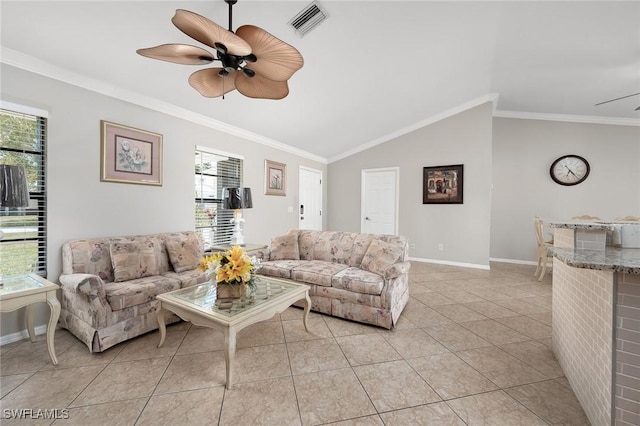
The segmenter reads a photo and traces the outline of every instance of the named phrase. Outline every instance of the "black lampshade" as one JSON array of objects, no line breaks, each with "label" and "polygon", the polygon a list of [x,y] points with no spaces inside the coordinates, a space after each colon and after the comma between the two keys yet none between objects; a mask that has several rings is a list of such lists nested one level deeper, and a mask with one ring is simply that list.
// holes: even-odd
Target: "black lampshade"
[{"label": "black lampshade", "polygon": [[224,209],[244,209],[253,207],[252,203],[251,188],[225,188]]},{"label": "black lampshade", "polygon": [[27,177],[23,166],[11,165],[4,165],[0,165],[0,207],[7,208],[28,207],[29,203],[29,197]]}]

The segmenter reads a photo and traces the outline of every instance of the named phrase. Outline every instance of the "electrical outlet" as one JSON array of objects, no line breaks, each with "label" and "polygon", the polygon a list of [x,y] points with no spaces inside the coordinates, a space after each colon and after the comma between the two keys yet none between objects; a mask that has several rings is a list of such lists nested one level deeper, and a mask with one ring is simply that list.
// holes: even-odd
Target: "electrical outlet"
[{"label": "electrical outlet", "polygon": [[439,243],[438,246],[438,250],[440,251],[444,251],[444,245],[443,243]]}]

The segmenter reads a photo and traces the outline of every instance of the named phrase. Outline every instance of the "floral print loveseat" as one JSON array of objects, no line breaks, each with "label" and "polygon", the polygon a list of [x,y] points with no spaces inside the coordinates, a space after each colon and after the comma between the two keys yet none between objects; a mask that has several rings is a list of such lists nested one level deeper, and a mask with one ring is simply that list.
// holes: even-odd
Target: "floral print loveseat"
[{"label": "floral print loveseat", "polygon": [[[208,277],[197,268],[203,256],[203,246],[198,234],[193,231],[150,235],[85,239],[69,241],[62,245],[63,271],[59,279],[62,291],[61,313],[59,323],[87,345],[91,352],[100,352],[118,343],[158,328],[156,295],[181,288],[205,282]],[[167,315],[167,324],[178,321],[178,316]]]},{"label": "floral print loveseat", "polygon": [[334,316],[391,329],[397,321],[409,298],[408,277],[410,266],[408,259],[408,241],[404,236],[325,231],[291,230],[285,235],[272,239],[270,247],[257,254],[263,261],[258,274],[290,279],[310,285],[311,310]]}]

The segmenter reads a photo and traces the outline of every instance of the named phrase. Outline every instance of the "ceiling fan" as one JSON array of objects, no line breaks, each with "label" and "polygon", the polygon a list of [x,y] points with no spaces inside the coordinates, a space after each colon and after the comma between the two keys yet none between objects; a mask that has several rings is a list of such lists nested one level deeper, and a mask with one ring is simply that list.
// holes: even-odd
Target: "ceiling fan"
[{"label": "ceiling fan", "polygon": [[269,99],[281,99],[287,96],[289,92],[287,80],[304,65],[303,58],[298,50],[259,27],[251,25],[244,25],[238,28],[234,34],[232,30],[232,7],[238,0],[224,0],[229,6],[229,26],[228,30],[206,18],[190,11],[178,9],[172,19],[173,24],[188,36],[214,49],[215,56],[206,50],[196,46],[184,44],[163,44],[155,47],[139,49],[135,52],[146,57],[180,64],[195,65],[203,65],[219,60],[222,66],[195,71],[189,78],[189,84],[205,97],[219,97],[235,89],[247,97]]},{"label": "ceiling fan", "polygon": [[[595,104],[595,106],[597,106],[611,102],[627,98],[635,96],[640,95],[640,91],[639,93],[636,93],[628,95],[613,99],[602,102]],[[640,111],[640,107],[639,105],[636,109],[635,107],[635,111]]]}]

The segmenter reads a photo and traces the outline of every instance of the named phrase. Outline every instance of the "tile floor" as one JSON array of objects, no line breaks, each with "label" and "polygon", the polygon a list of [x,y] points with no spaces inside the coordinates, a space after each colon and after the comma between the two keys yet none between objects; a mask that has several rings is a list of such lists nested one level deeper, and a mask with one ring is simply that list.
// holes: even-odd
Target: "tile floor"
[{"label": "tile floor", "polygon": [[[22,341],[0,347],[0,413],[2,424],[109,425],[296,425],[337,424],[354,425],[502,425],[589,424],[551,350],[551,288],[549,276],[540,284],[533,277],[533,267],[494,263],[489,271],[413,262],[410,276],[411,298],[395,330],[390,331],[313,313],[310,317],[310,334],[303,330],[301,309],[290,308],[271,320],[248,327],[238,335],[234,389],[226,390],[221,334],[183,322],[169,327],[164,347],[157,349],[158,331],[130,340],[99,354],[89,354],[86,347],[63,329],[55,333],[59,366],[50,364],[43,335],[36,342]],[[7,409],[67,409],[68,419],[8,420]]]}]

